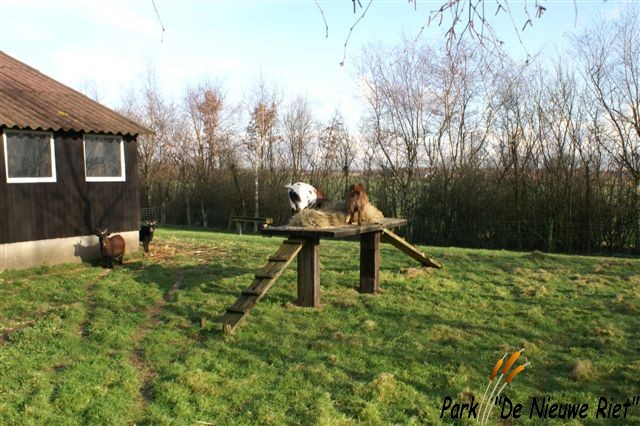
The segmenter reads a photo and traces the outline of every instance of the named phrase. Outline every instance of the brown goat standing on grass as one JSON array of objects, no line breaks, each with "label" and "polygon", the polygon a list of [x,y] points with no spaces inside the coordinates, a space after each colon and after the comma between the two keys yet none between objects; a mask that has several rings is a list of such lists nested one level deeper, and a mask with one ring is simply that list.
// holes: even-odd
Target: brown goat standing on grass
[{"label": "brown goat standing on grass", "polygon": [[365,208],[369,201],[368,197],[363,184],[361,182],[356,184],[352,184],[348,189],[346,195],[346,206],[347,212],[350,216],[348,224],[352,224],[356,211],[358,214],[358,225],[362,224],[361,216]]},{"label": "brown goat standing on grass", "polygon": [[101,254],[106,260],[108,268],[113,268],[113,259],[116,259],[122,266],[123,262],[123,256],[125,252],[125,239],[120,235],[115,235],[111,237],[107,237],[108,233],[108,229],[102,231],[96,227],[96,234],[99,238],[100,250]]}]

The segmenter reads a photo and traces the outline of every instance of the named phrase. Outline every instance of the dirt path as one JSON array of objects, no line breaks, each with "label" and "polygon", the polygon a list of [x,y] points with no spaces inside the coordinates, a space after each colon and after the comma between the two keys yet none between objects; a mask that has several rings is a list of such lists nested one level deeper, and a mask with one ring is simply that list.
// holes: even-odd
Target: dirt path
[{"label": "dirt path", "polygon": [[2,329],[0,335],[0,346],[2,346],[7,342],[8,342],[10,337],[13,333],[18,332],[34,325],[36,321],[28,321],[20,325],[14,327],[6,328]]},{"label": "dirt path", "polygon": [[131,365],[138,371],[141,378],[141,385],[139,390],[141,398],[141,402],[144,407],[152,400],[153,380],[156,374],[152,367],[144,359],[144,350],[142,346],[143,341],[148,332],[152,330],[159,322],[158,317],[164,306],[172,299],[174,295],[181,287],[184,277],[188,271],[180,271],[175,282],[169,291],[168,291],[147,310],[145,317],[144,325],[139,328],[134,335],[134,351],[130,358]]},{"label": "dirt path", "polygon": [[101,272],[95,279],[85,285],[84,287],[86,294],[85,300],[86,312],[85,318],[81,324],[79,330],[79,334],[83,337],[81,338],[86,338],[89,334],[89,326],[93,313],[94,306],[93,295],[96,283],[101,280],[109,274],[113,270],[107,269]]}]

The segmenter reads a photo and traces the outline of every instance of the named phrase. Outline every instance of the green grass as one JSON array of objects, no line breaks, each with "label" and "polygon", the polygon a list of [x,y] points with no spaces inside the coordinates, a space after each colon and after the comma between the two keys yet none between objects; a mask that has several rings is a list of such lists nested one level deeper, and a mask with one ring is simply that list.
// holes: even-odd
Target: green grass
[{"label": "green grass", "polygon": [[[532,363],[505,391],[509,398],[528,407],[531,396],[549,396],[556,402],[589,403],[589,416],[583,424],[602,424],[594,418],[599,395],[621,402],[640,393],[640,260],[430,247],[423,249],[445,266],[442,270],[420,270],[415,262],[389,246],[382,247],[381,295],[358,294],[358,243],[323,241],[321,245],[321,309],[297,308],[295,266],[284,273],[234,336],[222,335],[219,321],[225,310],[251,282],[254,273],[278,247],[283,239],[182,230],[159,229],[148,256],[130,258],[110,272],[93,265],[66,265],[0,273],[0,424],[218,424],[440,424],[440,410],[446,394],[459,401],[482,396],[493,363],[505,353],[526,347],[520,361]],[[622,423],[640,425],[640,406],[633,406]],[[519,424],[541,424],[537,421],[522,417]],[[177,281],[180,289],[170,291]],[[460,424],[477,424],[464,419]]]}]

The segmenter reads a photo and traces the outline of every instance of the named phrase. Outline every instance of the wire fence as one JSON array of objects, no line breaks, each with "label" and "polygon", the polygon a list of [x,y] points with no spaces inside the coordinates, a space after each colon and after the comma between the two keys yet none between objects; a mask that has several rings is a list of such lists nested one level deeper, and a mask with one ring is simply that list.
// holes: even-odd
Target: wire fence
[{"label": "wire fence", "polygon": [[[414,243],[435,246],[448,246],[476,248],[555,252],[578,254],[609,254],[640,255],[640,229],[627,226],[622,227],[612,223],[576,223],[572,222],[558,223],[541,221],[533,223],[511,220],[473,220],[446,222],[417,216],[409,219],[409,225],[397,232]],[[203,221],[202,214],[194,209],[173,208],[163,205],[141,208],[141,223],[155,219],[159,225],[174,225],[200,227],[217,230],[237,231],[237,224],[231,224],[230,219],[232,215],[209,209]],[[254,224],[242,224],[241,232],[255,232]]]},{"label": "wire fence", "polygon": [[513,220],[460,220],[450,223],[440,222],[414,216],[410,221],[406,233],[411,240],[419,243],[438,246],[451,246],[475,248],[520,250],[535,250],[576,254],[613,254],[640,255],[640,227],[620,226],[615,223],[595,223],[573,222],[556,223],[549,221],[530,222]]},{"label": "wire fence", "polygon": [[158,206],[146,207],[140,208],[140,223],[145,223],[151,221],[156,221],[161,225],[165,225],[166,220],[165,209],[165,204]]}]

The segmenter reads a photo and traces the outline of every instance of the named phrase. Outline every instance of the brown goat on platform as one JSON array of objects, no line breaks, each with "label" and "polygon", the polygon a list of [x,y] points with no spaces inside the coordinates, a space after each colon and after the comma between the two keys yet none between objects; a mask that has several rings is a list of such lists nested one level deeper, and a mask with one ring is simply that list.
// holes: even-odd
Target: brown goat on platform
[{"label": "brown goat on platform", "polygon": [[352,184],[348,189],[346,195],[346,205],[347,213],[350,215],[348,223],[351,224],[353,223],[354,216],[357,211],[358,215],[358,225],[361,225],[362,222],[361,217],[362,213],[369,202],[368,197],[363,184],[359,183],[357,184]]},{"label": "brown goat on platform", "polygon": [[106,260],[107,266],[109,268],[113,268],[113,259],[116,259],[122,266],[123,262],[123,256],[125,252],[125,239],[120,235],[115,235],[111,237],[107,237],[108,233],[108,229],[102,231],[96,227],[96,235],[99,237],[100,251],[102,255]]}]

